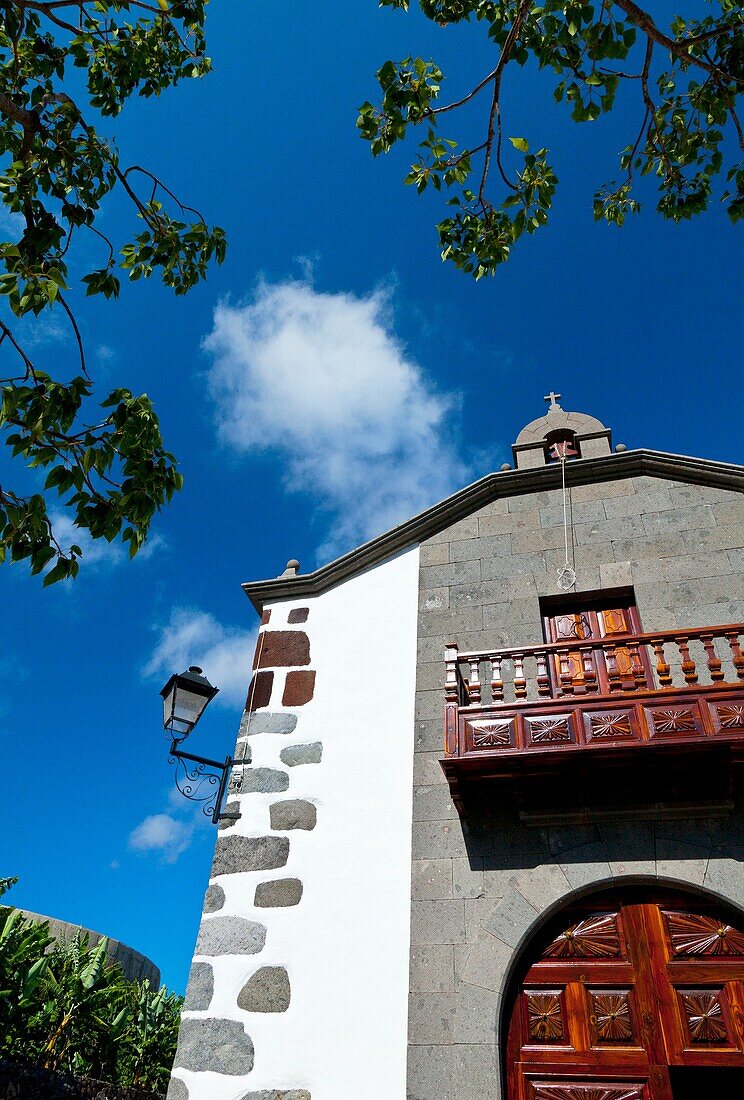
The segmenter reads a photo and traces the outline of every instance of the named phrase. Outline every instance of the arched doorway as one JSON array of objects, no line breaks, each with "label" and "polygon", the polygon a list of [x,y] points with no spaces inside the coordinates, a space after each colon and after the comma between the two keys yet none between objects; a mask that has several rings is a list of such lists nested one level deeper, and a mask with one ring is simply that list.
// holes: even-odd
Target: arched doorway
[{"label": "arched doorway", "polygon": [[744,1095],[744,920],[695,895],[650,893],[639,888],[600,894],[562,913],[536,938],[512,984],[507,1032],[506,1069],[508,1100],[693,1100],[733,1100]]}]

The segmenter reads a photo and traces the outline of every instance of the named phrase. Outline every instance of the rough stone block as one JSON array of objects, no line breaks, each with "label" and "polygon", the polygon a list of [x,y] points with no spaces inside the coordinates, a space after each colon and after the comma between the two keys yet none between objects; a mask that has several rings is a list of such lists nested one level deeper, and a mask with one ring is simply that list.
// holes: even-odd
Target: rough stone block
[{"label": "rough stone block", "polygon": [[529,904],[539,912],[544,911],[557,902],[570,897],[573,891],[570,883],[560,867],[555,863],[546,863],[534,868],[527,869],[520,872],[515,882],[516,888]]},{"label": "rough stone block", "polygon": [[455,1017],[457,1009],[457,995],[453,993],[410,994],[409,999],[408,1024],[409,1044],[452,1044],[455,1040],[454,1033]]},{"label": "rough stone block", "polygon": [[245,1011],[267,1013],[284,1013],[289,1007],[291,996],[291,988],[287,971],[282,967],[263,967],[254,973],[241,989],[237,1001],[239,1007]]},{"label": "rough stone block", "polygon": [[[295,630],[267,630],[259,637],[263,640],[260,644],[260,668],[303,666],[310,664],[310,645],[308,636],[305,631]],[[258,646],[254,663],[255,668],[258,661],[259,653]]]},{"label": "rough stone block", "polygon": [[245,710],[258,710],[266,708],[270,703],[273,686],[274,676],[273,672],[262,671],[254,674],[249,687],[246,699]]},{"label": "rough stone block", "polygon": [[224,806],[221,812],[218,822],[218,830],[222,831],[235,825],[241,816],[239,802],[235,801],[231,801]]},{"label": "rough stone block", "polygon": [[265,944],[266,930],[264,925],[236,916],[222,916],[201,923],[195,950],[196,955],[214,956],[233,954],[239,955],[259,953]]},{"label": "rough stone block", "polygon": [[496,1046],[493,1040],[490,1044],[419,1045],[411,1047],[409,1051],[407,1100],[461,1100],[465,1097],[500,1097],[499,1073],[496,1063]]},{"label": "rough stone block", "polygon": [[291,610],[288,615],[288,624],[297,624],[306,622],[309,617],[309,607],[302,607],[300,608],[296,608]]},{"label": "rough stone block", "polygon": [[445,944],[443,945],[415,945],[411,947],[410,960],[410,992],[415,993],[442,993],[455,992],[454,957],[454,945]]},{"label": "rough stone block", "polygon": [[193,1011],[208,1010],[211,1002],[214,990],[214,973],[211,965],[204,962],[194,962],[191,968],[183,1008],[187,1011]]},{"label": "rough stone block", "polygon": [[449,899],[453,897],[452,878],[452,862],[449,858],[435,860],[412,860],[412,900],[440,900]]},{"label": "rough stone block", "polygon": [[433,566],[423,567],[420,571],[420,586],[426,589],[437,588],[445,586],[460,585],[476,582],[481,579],[480,560],[471,560]]},{"label": "rough stone block", "polygon": [[289,840],[285,837],[275,837],[271,836],[259,837],[230,836],[218,838],[212,870],[213,876],[274,869],[286,865],[289,851]]},{"label": "rough stone block", "polygon": [[445,587],[434,589],[422,589],[419,594],[419,610],[425,613],[430,613],[449,609],[449,597],[450,589]]},{"label": "rough stone block", "polygon": [[271,828],[275,830],[313,830],[317,822],[317,809],[314,804],[305,800],[288,800],[282,802],[274,803],[270,808],[270,820]]},{"label": "rough stone block", "polygon": [[303,891],[303,885],[300,880],[288,878],[272,880],[258,884],[255,893],[254,904],[258,907],[289,907],[299,904]]},{"label": "rough stone block", "polygon": [[242,793],[278,793],[286,790],[289,785],[289,777],[288,773],[275,769],[267,768],[245,768],[243,774]]},{"label": "rough stone block", "polygon": [[284,691],[282,698],[282,706],[301,706],[313,699],[316,671],[291,671],[287,673]]},{"label": "rough stone block", "polygon": [[442,821],[457,818],[458,815],[451,798],[448,785],[437,784],[436,786],[414,788],[413,795],[413,820],[431,820]]},{"label": "rough stone block", "polygon": [[501,1000],[497,993],[481,986],[464,984],[460,986],[455,1018],[455,1042],[466,1044],[494,1043]]},{"label": "rough stone block", "polygon": [[475,537],[478,532],[478,514],[476,514],[466,517],[450,525],[446,528],[429,537],[427,544],[436,544],[442,542],[448,542]]},{"label": "rough stone block", "polygon": [[281,750],[280,758],[283,763],[291,767],[302,765],[320,763],[322,758],[323,747],[321,742],[315,742],[309,744],[289,746]]},{"label": "rough stone block", "polygon": [[[440,765],[441,749],[439,751],[423,752],[416,751],[414,758],[414,773],[413,778],[414,786],[433,786],[446,781]],[[440,732],[440,742],[441,740],[441,729]]]},{"label": "rough stone block", "polygon": [[206,891],[203,909],[204,913],[211,913],[219,910],[223,908],[225,900],[225,893],[221,886],[214,884],[210,884]]},{"label": "rough stone block", "polygon": [[181,1022],[177,1052],[175,1062],[176,1066],[196,1072],[210,1071],[230,1075],[241,1075],[251,1072],[254,1062],[254,1052],[253,1043],[241,1024],[236,1020],[184,1017]]},{"label": "rough stone block", "polygon": [[478,940],[469,950],[462,974],[462,981],[475,986],[483,987],[497,993],[502,991],[508,969],[513,959],[514,951],[512,946],[483,930]]},{"label": "rough stone block", "polygon": [[423,567],[440,565],[449,563],[449,542],[432,543],[426,542],[421,545],[420,550],[420,566]]},{"label": "rough stone block", "polygon": [[252,1091],[244,1095],[240,1100],[311,1100],[311,1096],[310,1092],[304,1089],[276,1090],[272,1089],[268,1090]]},{"label": "rough stone block", "polygon": [[496,938],[512,946],[516,946],[536,920],[538,915],[537,910],[515,890],[511,890],[495,907],[489,918],[484,923],[484,930]]},{"label": "rough stone block", "polygon": [[485,891],[482,856],[470,858],[459,858],[452,860],[453,888],[453,894],[454,898],[472,899],[484,897]]},{"label": "rough stone block", "polygon": [[266,733],[271,734],[291,734],[297,726],[297,715],[291,713],[273,712],[268,712],[263,714],[244,714],[240,725],[240,735],[243,736]]},{"label": "rough stone block", "polygon": [[465,942],[465,923],[464,900],[430,900],[428,901],[412,902],[412,921],[411,944],[452,944]]},{"label": "rough stone block", "polygon": [[189,1094],[188,1089],[183,1081],[175,1077],[171,1077],[167,1091],[166,1100],[189,1100]]}]

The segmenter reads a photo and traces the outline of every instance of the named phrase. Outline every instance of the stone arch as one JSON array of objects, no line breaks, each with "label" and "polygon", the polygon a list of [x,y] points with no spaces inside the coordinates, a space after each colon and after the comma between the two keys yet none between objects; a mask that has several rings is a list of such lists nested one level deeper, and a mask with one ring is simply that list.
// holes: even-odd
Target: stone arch
[{"label": "stone arch", "polygon": [[600,420],[588,414],[573,412],[566,412],[561,409],[554,409],[526,425],[520,432],[516,440],[517,445],[532,443],[545,438],[550,432],[560,429],[566,429],[572,431],[575,435],[589,433],[606,432],[607,428]]},{"label": "stone arch", "polygon": [[[633,847],[629,828],[626,845],[619,836],[613,845],[601,840],[561,852],[554,859],[516,873],[502,896],[481,924],[479,933],[465,965],[458,991],[458,1015],[480,1011],[495,1049],[495,1090],[488,1100],[505,1100],[503,1051],[508,997],[511,981],[534,937],[561,909],[585,897],[614,887],[641,886],[682,890],[722,903],[744,917],[744,837],[735,818],[731,823],[713,822],[690,823],[684,839],[670,840],[662,823],[651,823],[651,849]],[[708,844],[701,844],[702,835],[708,836]],[[581,855],[571,861],[572,853]],[[672,823],[683,827],[688,823]]]}]

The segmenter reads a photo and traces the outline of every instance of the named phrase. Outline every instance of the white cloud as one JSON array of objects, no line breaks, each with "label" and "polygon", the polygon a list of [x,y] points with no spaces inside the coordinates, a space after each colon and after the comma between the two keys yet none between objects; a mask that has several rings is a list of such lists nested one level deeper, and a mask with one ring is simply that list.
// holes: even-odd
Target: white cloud
[{"label": "white cloud", "polygon": [[240,453],[271,449],[285,457],[287,488],[312,494],[321,507],[332,515],[332,527],[318,556],[335,555],[405,519],[445,496],[469,477],[451,441],[451,419],[460,403],[458,394],[440,392],[407,353],[393,331],[389,291],[377,290],[365,296],[319,293],[305,280],[259,285],[251,299],[238,305],[222,302],[215,308],[213,329],[203,344],[213,360],[208,377],[221,440]]},{"label": "white cloud", "polygon": [[[82,551],[82,565],[97,565],[103,568],[115,566],[129,559],[128,545],[116,540],[110,543],[104,538],[93,539],[87,530],[79,528],[75,525],[72,516],[61,512],[52,512],[50,517],[55,537],[64,551],[68,551],[70,546],[76,544]],[[136,556],[135,560],[146,561],[158,550],[166,546],[165,541],[159,534],[150,537]]]},{"label": "white cloud", "polygon": [[202,667],[207,678],[221,690],[215,698],[215,705],[243,706],[249,684],[257,632],[233,627],[224,627],[211,614],[187,607],[175,607],[169,621],[161,631],[155,649],[143,671],[146,677],[161,676],[165,678],[175,672],[181,672],[193,663]]},{"label": "white cloud", "polygon": [[168,814],[162,813],[147,816],[129,835],[129,846],[132,850],[143,853],[159,852],[166,863],[175,863],[180,855],[190,846],[194,829],[193,824],[178,820]]}]

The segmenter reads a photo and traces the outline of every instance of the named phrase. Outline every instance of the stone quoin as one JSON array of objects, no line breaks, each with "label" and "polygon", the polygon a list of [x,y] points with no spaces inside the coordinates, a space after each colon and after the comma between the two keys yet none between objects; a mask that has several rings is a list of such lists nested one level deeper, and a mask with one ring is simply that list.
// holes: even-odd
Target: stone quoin
[{"label": "stone quoin", "polygon": [[546,411],[517,434],[513,462],[317,571],[303,574],[294,558],[277,578],[243,585],[261,620],[227,804],[217,839],[167,1100],[642,1100],[741,1095],[744,1070],[744,824],[740,775],[744,756],[744,469],[730,464],[613,445],[611,431],[596,416],[564,411],[553,391]]}]

